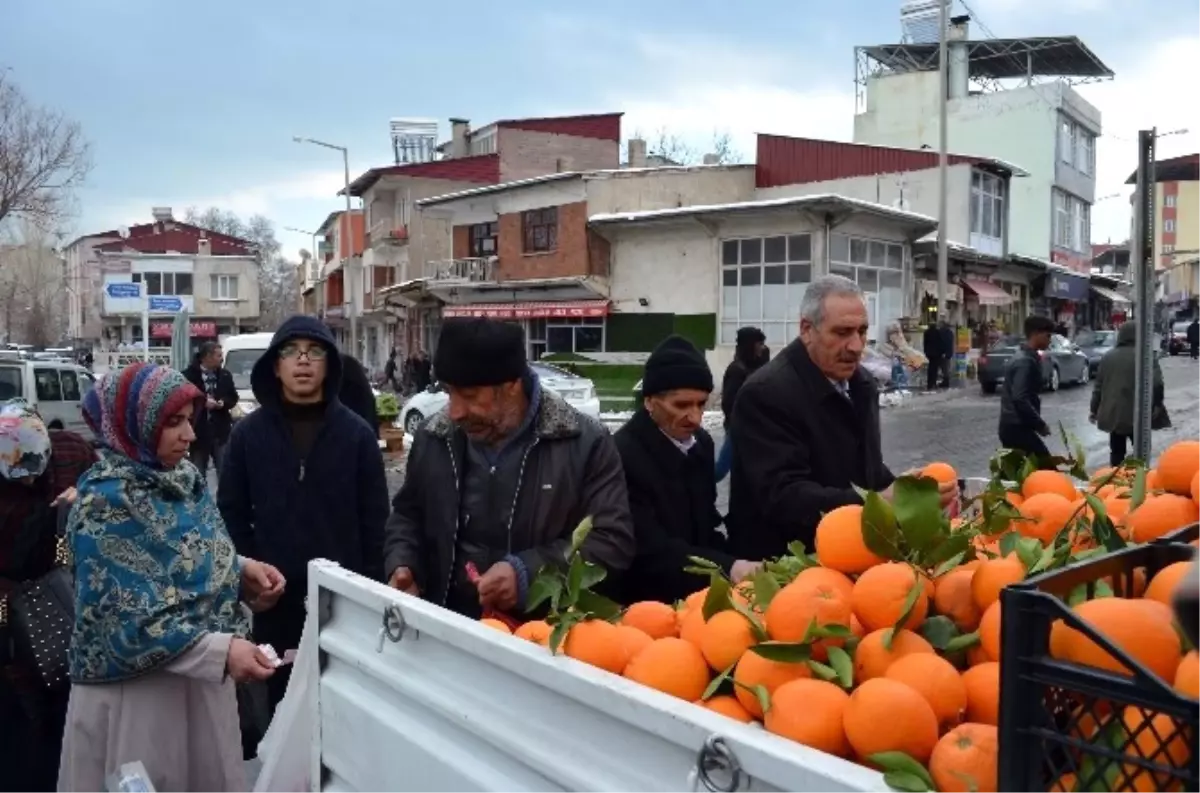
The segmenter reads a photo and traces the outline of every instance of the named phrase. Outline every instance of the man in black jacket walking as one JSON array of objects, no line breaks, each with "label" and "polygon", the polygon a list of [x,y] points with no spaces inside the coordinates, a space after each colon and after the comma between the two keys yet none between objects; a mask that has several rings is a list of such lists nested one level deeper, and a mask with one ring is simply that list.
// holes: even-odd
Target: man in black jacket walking
[{"label": "man in black jacket walking", "polygon": [[[298,647],[305,619],[304,599],[307,594],[307,562],[324,557],[368,578],[383,581],[383,529],[388,509],[388,491],[376,433],[338,398],[344,362],[328,329],[314,317],[294,316],[283,323],[252,371],[251,384],[260,408],[238,422],[230,439],[218,489],[218,505],[239,554],[265,561],[277,567],[289,583],[283,596],[273,609],[254,615],[255,641],[270,644],[280,653]],[[272,711],[287,689],[286,666],[266,682]]]},{"label": "man in black jacket walking", "polygon": [[224,450],[229,438],[232,424],[231,411],[238,401],[238,393],[231,373],[223,367],[223,350],[217,342],[204,342],[200,347],[192,363],[182,372],[188,380],[205,394],[205,407],[197,412],[194,422],[195,440],[190,447],[189,458],[206,477],[210,461],[220,475]]},{"label": "man in black jacket walking", "polygon": [[1039,316],[1030,316],[1025,320],[1024,329],[1026,340],[1020,347],[1017,354],[1006,364],[1001,394],[1001,405],[998,434],[1003,447],[1022,451],[1034,458],[1039,467],[1047,465],[1050,454],[1042,438],[1050,434],[1050,429],[1040,414],[1040,393],[1043,381],[1041,355],[1049,346],[1056,327],[1050,318]]},{"label": "man in black jacket walking", "polygon": [[[523,332],[516,325],[485,319],[451,319],[443,323],[434,366],[449,395],[449,404],[425,423],[415,436],[403,485],[395,498],[386,533],[386,569],[391,586],[425,598],[466,616],[478,617],[485,608],[522,613],[530,583],[543,566],[564,564],[574,528],[590,515],[593,528],[582,548],[583,557],[606,568],[613,585],[633,560],[634,540],[624,477],[615,443],[603,425],[573,409],[561,396],[543,388],[526,362]],[[466,567],[470,562],[482,576],[476,582]]]},{"label": "man in black jacket walking", "polygon": [[624,469],[638,551],[623,588],[626,601],[655,600],[669,603],[688,596],[704,582],[683,571],[692,555],[717,563],[736,583],[752,573],[758,565],[734,557],[726,549],[726,538],[716,530],[723,520],[715,507],[716,487],[713,439],[701,426],[703,411],[713,387],[712,374],[702,354],[685,338],[672,335],[657,347],[646,361],[642,389],[643,405],[614,436]]},{"label": "man in black jacket walking", "polygon": [[763,366],[769,359],[769,352],[765,344],[766,340],[765,334],[757,327],[747,326],[737,330],[734,357],[725,370],[722,383],[721,405],[724,416],[725,437],[716,462],[716,478],[719,483],[727,476],[732,465],[732,448],[730,440],[729,427],[738,391],[752,373]]},{"label": "man in black jacket walking", "polygon": [[941,328],[936,321],[931,321],[924,331],[923,338],[923,351],[927,361],[927,372],[926,391],[933,391],[937,389],[940,377],[943,372],[942,363],[947,353]]}]

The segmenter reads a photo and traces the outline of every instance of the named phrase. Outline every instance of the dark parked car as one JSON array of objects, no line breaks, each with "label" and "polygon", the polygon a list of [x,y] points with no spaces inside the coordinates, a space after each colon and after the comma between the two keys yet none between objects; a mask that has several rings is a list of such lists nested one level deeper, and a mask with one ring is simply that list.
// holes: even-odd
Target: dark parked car
[{"label": "dark parked car", "polygon": [[[1049,349],[1040,354],[1043,378],[1042,385],[1046,390],[1055,391],[1064,383],[1086,384],[1092,379],[1087,356],[1074,344],[1063,336],[1053,335]],[[1006,365],[1017,352],[1022,339],[1018,337],[1006,337],[985,351],[977,361],[977,376],[983,393],[992,395],[1003,381]]]},{"label": "dark parked car", "polygon": [[1097,372],[1101,360],[1107,352],[1115,346],[1116,342],[1117,331],[1113,330],[1083,331],[1076,336],[1075,343],[1088,358],[1090,375],[1094,377]]}]

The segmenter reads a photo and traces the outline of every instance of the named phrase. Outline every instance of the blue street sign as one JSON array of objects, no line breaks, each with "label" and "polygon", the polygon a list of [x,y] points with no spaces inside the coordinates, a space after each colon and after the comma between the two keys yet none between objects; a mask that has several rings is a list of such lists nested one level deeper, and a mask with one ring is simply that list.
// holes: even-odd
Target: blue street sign
[{"label": "blue street sign", "polygon": [[182,301],[179,297],[171,296],[151,296],[149,299],[149,311],[154,312],[162,312],[177,313],[182,311],[183,306]]},{"label": "blue street sign", "polygon": [[109,282],[105,288],[107,293],[110,298],[119,299],[140,298],[141,294],[141,284],[129,282]]}]

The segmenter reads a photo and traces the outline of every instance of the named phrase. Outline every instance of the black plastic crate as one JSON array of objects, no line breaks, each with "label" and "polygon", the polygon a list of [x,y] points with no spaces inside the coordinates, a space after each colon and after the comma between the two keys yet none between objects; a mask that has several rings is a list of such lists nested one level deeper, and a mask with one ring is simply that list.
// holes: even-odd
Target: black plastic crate
[{"label": "black plastic crate", "polygon": [[[1200,731],[1200,703],[1182,695],[1124,653],[1076,616],[1066,601],[1073,591],[1083,586],[1090,598],[1098,581],[1108,581],[1116,595],[1128,594],[1134,586],[1135,570],[1144,568],[1147,580],[1168,564],[1193,559],[1197,549],[1185,544],[1200,534],[1200,526],[1193,525],[1146,545],[1135,546],[1036,577],[1003,590],[998,786],[1001,791],[1200,790],[1200,753],[1196,746]],[[1129,677],[1054,659],[1048,654],[1051,626],[1059,618],[1091,639],[1131,672]]]}]

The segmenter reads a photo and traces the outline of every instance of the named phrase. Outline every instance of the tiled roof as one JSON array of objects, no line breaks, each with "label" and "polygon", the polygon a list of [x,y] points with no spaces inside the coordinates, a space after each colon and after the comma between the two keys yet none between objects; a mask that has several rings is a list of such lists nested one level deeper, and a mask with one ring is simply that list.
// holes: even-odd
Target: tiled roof
[{"label": "tiled roof", "polygon": [[172,228],[159,229],[157,224],[142,224],[130,227],[128,237],[116,240],[97,246],[97,250],[108,253],[116,253],[127,250],[147,254],[174,252],[185,254],[195,254],[199,252],[199,243],[202,231],[209,242],[212,255],[254,255],[253,247],[250,242],[227,235],[202,229],[193,225],[171,221]]},{"label": "tiled roof", "polygon": [[352,182],[350,186],[350,194],[355,197],[360,197],[383,176],[398,176],[436,179],[483,184],[494,184],[500,182],[500,159],[498,154],[481,155],[391,166],[370,169]]}]

